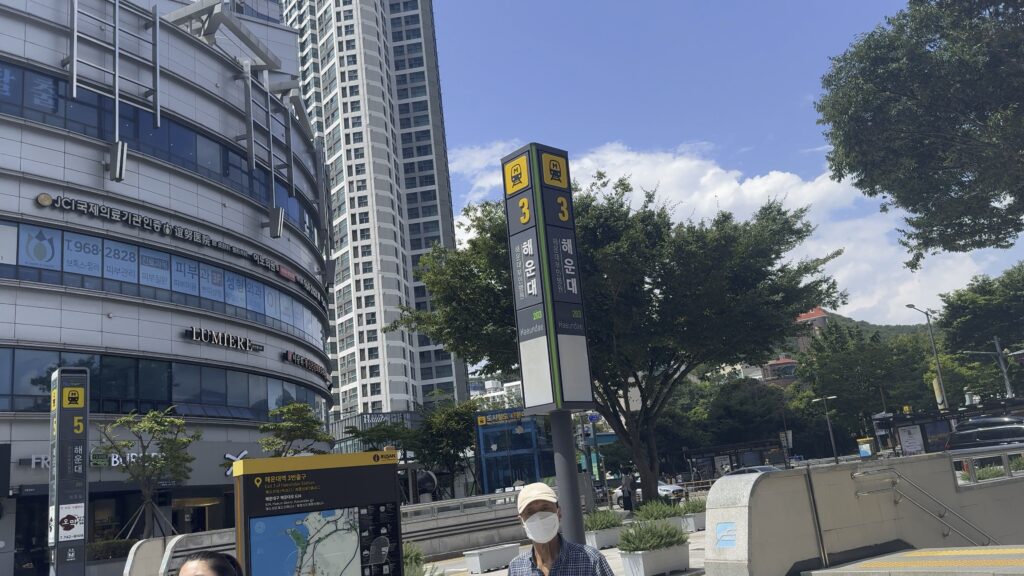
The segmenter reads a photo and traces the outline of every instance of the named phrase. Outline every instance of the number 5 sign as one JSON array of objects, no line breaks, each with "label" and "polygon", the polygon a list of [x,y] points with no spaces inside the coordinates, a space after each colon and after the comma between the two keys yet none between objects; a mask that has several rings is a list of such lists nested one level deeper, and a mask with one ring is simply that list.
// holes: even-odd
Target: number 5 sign
[{"label": "number 5 sign", "polygon": [[88,441],[88,410],[89,370],[84,368],[58,368],[51,376],[51,448],[49,474],[49,526],[50,564],[59,576],[82,576],[85,572],[85,535],[88,486],[88,464],[86,460]]}]

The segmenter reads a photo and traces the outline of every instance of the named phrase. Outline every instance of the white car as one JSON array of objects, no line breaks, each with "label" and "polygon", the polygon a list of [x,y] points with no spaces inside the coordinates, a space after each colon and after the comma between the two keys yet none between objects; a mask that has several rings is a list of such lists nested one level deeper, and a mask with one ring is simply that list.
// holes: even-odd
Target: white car
[{"label": "white car", "polygon": [[[659,480],[658,485],[658,492],[660,497],[671,497],[682,498],[685,494],[686,490],[681,486],[674,484],[668,484]],[[622,507],[622,490],[621,486],[613,490],[612,498],[616,505]],[[635,490],[634,500],[634,504],[641,502],[641,491],[638,486]],[[639,479],[634,484],[639,486]]]}]

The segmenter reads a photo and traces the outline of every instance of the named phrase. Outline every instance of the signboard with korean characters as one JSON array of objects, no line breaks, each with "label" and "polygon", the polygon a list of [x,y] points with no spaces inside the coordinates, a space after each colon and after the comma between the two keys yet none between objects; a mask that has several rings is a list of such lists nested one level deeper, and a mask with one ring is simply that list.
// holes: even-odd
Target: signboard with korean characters
[{"label": "signboard with korean characters", "polygon": [[66,367],[57,370],[51,375],[49,496],[48,519],[48,539],[51,573],[60,576],[84,576],[86,564],[86,518],[88,487],[88,437],[89,369]]},{"label": "signboard with korean characters", "polygon": [[556,410],[589,409],[593,402],[586,337],[578,251],[570,176],[566,152],[534,143],[527,145],[502,159],[505,211],[509,237],[509,253],[526,414],[541,414]]}]

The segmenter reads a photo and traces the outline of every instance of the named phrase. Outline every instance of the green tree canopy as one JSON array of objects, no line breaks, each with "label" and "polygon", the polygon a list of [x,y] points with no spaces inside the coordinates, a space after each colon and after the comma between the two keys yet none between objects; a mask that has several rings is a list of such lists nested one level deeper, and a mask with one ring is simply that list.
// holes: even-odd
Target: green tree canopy
[{"label": "green tree canopy", "polygon": [[1020,66],[1024,45],[1024,13],[1016,3],[950,0],[911,0],[908,7],[853,43],[843,54],[832,59],[831,68],[821,81],[825,92],[816,105],[832,149],[827,157],[834,179],[849,178],[863,193],[909,212],[902,241],[912,254],[908,266],[917,267],[925,253],[938,250],[967,251],[982,247],[1010,247],[1024,228],[1024,164],[1020,160],[1020,150],[1024,149],[1024,69]]},{"label": "green tree canopy", "polygon": [[96,453],[105,456],[116,456],[120,462],[120,466],[131,482],[138,486],[142,496],[143,524],[143,538],[151,538],[154,532],[154,496],[158,488],[167,483],[180,484],[190,477],[194,457],[188,451],[190,445],[201,438],[201,432],[188,433],[184,419],[173,415],[174,406],[162,411],[151,411],[143,416],[133,412],[97,428],[103,439]]},{"label": "green tree canopy", "polygon": [[442,472],[447,475],[449,495],[454,498],[457,473],[466,471],[474,472],[468,461],[476,440],[476,413],[479,408],[477,402],[471,401],[456,403],[449,401],[442,401],[433,404],[431,408],[423,410],[420,427],[411,434],[409,447],[414,451],[417,460],[429,469]]},{"label": "green tree canopy", "polygon": [[1024,348],[1024,262],[1020,262],[1005,271],[999,277],[975,276],[966,287],[940,296],[944,306],[936,325],[942,332],[949,351],[954,353],[963,349],[994,351],[993,337],[998,337],[1002,345],[1014,351]]},{"label": "green tree canopy", "polygon": [[[813,233],[804,210],[787,210],[775,201],[767,203],[747,222],[724,212],[709,221],[676,223],[651,191],[635,207],[631,206],[631,186],[626,178],[612,183],[600,172],[593,186],[574,195],[579,261],[588,322],[587,335],[598,410],[630,451],[647,494],[655,492],[659,467],[655,429],[671,394],[697,366],[764,361],[778,343],[805,330],[794,318],[815,305],[837,306],[843,298],[832,279],[823,274],[822,267],[839,253],[806,260],[793,260],[788,253]],[[511,371],[518,363],[504,212],[501,203],[492,202],[469,206],[465,211],[473,237],[464,248],[450,251],[438,246],[421,260],[420,276],[433,296],[431,310],[406,310],[397,324],[425,334],[471,363],[483,363],[484,371]]]},{"label": "green tree canopy", "polygon": [[259,432],[266,435],[258,440],[261,449],[275,458],[305,454],[322,454],[326,451],[321,446],[331,444],[335,439],[326,432],[323,422],[317,418],[313,409],[306,403],[295,402],[269,411],[272,421],[259,426]]}]

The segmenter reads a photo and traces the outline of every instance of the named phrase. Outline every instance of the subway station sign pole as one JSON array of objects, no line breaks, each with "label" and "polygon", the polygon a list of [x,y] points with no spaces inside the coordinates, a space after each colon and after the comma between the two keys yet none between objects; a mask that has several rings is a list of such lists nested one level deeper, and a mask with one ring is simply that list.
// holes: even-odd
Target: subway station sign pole
[{"label": "subway station sign pole", "polygon": [[48,525],[48,544],[50,551],[50,576],[84,576],[86,567],[87,500],[88,490],[88,442],[89,370],[85,368],[60,368],[51,375],[50,402],[50,455]]},{"label": "subway station sign pole", "polygon": [[550,418],[559,499],[562,505],[562,535],[570,541],[584,543],[578,471],[571,415],[572,410],[588,410],[594,406],[589,364],[570,176],[566,151],[532,143],[502,159],[505,211],[509,237],[509,247],[525,414],[547,414]]}]

